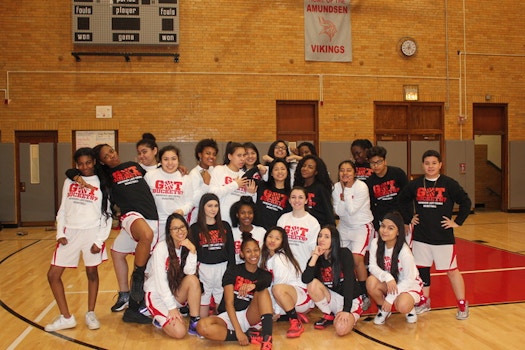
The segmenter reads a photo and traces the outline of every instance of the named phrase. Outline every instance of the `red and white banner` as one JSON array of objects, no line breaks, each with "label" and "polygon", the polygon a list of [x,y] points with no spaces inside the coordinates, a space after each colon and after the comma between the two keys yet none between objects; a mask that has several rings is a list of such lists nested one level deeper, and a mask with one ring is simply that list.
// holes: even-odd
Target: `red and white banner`
[{"label": "red and white banner", "polygon": [[304,0],[305,52],[305,61],[352,62],[351,37],[350,0]]}]

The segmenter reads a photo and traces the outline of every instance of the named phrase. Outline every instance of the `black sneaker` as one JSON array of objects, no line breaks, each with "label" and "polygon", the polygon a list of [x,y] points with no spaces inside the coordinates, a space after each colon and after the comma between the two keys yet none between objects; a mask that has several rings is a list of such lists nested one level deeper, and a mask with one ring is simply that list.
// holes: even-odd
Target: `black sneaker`
[{"label": "black sneaker", "polygon": [[251,344],[262,344],[263,340],[263,337],[260,331],[255,328],[249,328],[245,333],[249,340]]},{"label": "black sneaker", "polygon": [[318,321],[314,323],[314,328],[317,329],[322,330],[333,324],[333,321],[335,317],[333,314],[324,314],[324,316]]},{"label": "black sneaker", "polygon": [[119,292],[118,294],[118,298],[115,304],[111,307],[111,311],[113,312],[117,312],[122,311],[129,305],[129,297],[130,293],[128,292]]},{"label": "black sneaker", "polygon": [[152,319],[142,314],[138,311],[127,308],[124,313],[122,320],[127,323],[149,324],[151,324],[152,323]]},{"label": "black sneaker", "polygon": [[144,298],[144,292],[143,288],[144,282],[144,273],[141,271],[136,269],[132,274],[131,288],[130,293],[130,297],[138,303],[140,303]]}]

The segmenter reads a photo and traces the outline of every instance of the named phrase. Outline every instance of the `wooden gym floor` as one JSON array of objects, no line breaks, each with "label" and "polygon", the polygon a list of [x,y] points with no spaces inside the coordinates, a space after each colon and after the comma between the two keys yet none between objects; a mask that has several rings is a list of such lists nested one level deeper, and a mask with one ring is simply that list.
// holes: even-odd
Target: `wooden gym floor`
[{"label": "wooden gym floor", "polygon": [[[468,299],[471,305],[469,320],[461,321],[455,320],[455,300],[446,275],[434,273],[432,279],[432,311],[420,316],[416,324],[407,324],[403,315],[393,314],[382,327],[372,323],[374,307],[360,319],[353,333],[341,338],[336,336],[333,329],[314,330],[311,324],[307,324],[305,333],[299,339],[286,339],[285,334],[288,322],[274,323],[274,349],[410,349],[522,349],[525,336],[521,320],[525,315],[525,213],[508,213],[479,211],[469,217],[464,226],[456,230],[459,266],[464,275]],[[239,349],[238,343],[217,343],[188,336],[181,340],[169,339],[160,331],[149,325],[125,324],[121,319],[122,313],[111,313],[110,308],[115,301],[117,285],[110,260],[99,267],[100,287],[96,310],[101,326],[100,330],[89,331],[84,323],[84,315],[87,310],[87,283],[83,264],[77,269],[67,269],[63,277],[70,309],[77,319],[77,328],[47,334],[43,329],[58,313],[46,276],[55,242],[55,232],[49,228],[19,228],[0,230],[0,325],[1,331],[0,349],[154,349],[172,347],[179,349]],[[317,310],[308,315],[313,322],[321,315]],[[110,247],[118,232],[113,230],[107,243]],[[246,348],[257,349],[257,345],[250,345]]]}]

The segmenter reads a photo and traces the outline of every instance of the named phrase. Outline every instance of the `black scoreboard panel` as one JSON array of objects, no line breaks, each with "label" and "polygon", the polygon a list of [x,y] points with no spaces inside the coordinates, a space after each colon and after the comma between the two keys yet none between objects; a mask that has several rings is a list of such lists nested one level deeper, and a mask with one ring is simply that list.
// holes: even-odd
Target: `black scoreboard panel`
[{"label": "black scoreboard panel", "polygon": [[72,0],[72,39],[74,44],[83,44],[152,45],[173,45],[179,43],[179,17],[178,0]]}]

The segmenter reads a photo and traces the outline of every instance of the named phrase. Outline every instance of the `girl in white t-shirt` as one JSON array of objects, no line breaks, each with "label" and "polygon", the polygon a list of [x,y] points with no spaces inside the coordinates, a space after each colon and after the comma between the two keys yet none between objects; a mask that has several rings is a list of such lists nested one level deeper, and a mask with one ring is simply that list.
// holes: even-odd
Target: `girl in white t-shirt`
[{"label": "girl in white t-shirt", "polygon": [[366,284],[368,292],[377,304],[379,310],[374,320],[374,324],[383,325],[392,312],[392,305],[398,312],[404,313],[408,323],[416,323],[417,317],[414,306],[421,300],[423,285],[411,251],[405,242],[404,223],[402,216],[398,213],[387,213],[381,222],[379,230],[379,236],[372,241],[370,253],[369,267],[370,275],[367,280]]},{"label": "girl in white t-shirt", "polygon": [[319,222],[310,214],[306,210],[307,200],[307,191],[302,187],[295,186],[292,190],[290,194],[289,200],[292,207],[292,212],[283,214],[278,221],[276,225],[282,227],[286,231],[291,250],[294,256],[298,262],[301,270],[305,269],[307,262],[311,255],[311,251],[315,248],[317,236],[320,230]]}]

